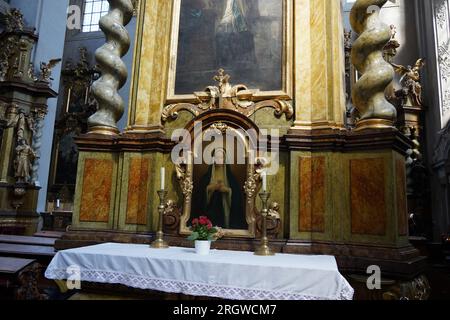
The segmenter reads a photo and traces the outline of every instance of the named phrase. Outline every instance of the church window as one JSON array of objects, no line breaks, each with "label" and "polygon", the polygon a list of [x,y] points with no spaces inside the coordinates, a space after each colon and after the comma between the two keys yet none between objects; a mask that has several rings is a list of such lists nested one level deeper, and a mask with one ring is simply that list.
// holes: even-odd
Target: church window
[{"label": "church window", "polygon": [[101,17],[108,13],[109,9],[109,4],[107,0],[85,0],[84,12],[83,21],[82,32],[94,32],[100,30],[99,23]]}]

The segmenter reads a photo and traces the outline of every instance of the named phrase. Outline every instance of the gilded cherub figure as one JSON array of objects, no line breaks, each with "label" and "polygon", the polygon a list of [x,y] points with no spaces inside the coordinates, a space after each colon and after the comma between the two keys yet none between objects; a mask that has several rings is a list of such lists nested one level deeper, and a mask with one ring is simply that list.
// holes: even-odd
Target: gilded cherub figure
[{"label": "gilded cherub figure", "polygon": [[392,64],[396,72],[402,76],[400,80],[400,84],[402,85],[402,92],[407,100],[406,104],[410,103],[413,106],[423,106],[422,95],[422,86],[420,82],[421,78],[420,74],[420,70],[425,66],[425,59],[419,59],[413,67],[409,66],[405,67],[400,65]]}]

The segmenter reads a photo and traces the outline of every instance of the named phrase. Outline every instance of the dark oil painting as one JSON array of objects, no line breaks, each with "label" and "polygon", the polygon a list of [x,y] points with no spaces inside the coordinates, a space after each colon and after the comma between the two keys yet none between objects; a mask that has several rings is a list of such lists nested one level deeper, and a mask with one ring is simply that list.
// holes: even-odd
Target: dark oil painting
[{"label": "dark oil painting", "polygon": [[181,7],[178,40],[176,77],[175,82],[175,94],[179,95],[202,91],[208,86],[212,84],[212,80],[218,69],[223,68],[231,77],[231,84],[245,84],[251,89],[259,89],[263,91],[273,91],[282,90],[283,33],[283,1],[279,0],[181,0]]}]

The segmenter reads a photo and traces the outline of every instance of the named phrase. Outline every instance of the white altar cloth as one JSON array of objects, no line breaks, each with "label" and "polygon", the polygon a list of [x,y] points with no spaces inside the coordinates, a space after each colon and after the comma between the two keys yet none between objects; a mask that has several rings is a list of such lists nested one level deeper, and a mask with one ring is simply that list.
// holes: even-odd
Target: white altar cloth
[{"label": "white altar cloth", "polygon": [[338,270],[335,258],[331,256],[323,256],[278,254],[272,257],[264,257],[256,256],[251,252],[212,250],[209,256],[196,255],[194,249],[173,247],[169,249],[153,249],[146,245],[106,243],[93,246],[61,251],[57,253],[46,270],[45,275],[48,279],[64,280],[74,273],[67,273],[69,267],[79,268],[81,281],[124,285],[135,288],[156,290],[164,292],[238,300],[352,300],[354,290]]}]

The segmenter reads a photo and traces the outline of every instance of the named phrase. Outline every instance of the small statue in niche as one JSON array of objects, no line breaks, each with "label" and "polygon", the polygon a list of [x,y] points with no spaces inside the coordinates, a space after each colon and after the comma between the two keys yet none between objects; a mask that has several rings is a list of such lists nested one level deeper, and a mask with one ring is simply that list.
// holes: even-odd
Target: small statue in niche
[{"label": "small statue in niche", "polygon": [[30,183],[30,174],[32,166],[32,162],[35,160],[36,156],[35,152],[32,149],[28,144],[25,139],[20,139],[17,146],[15,150],[16,153],[14,162],[15,176],[17,183]]},{"label": "small statue in niche", "polygon": [[50,83],[51,80],[54,80],[51,78],[52,70],[62,59],[52,59],[47,63],[43,62],[42,61],[40,66],[41,74],[39,80],[43,82]]},{"label": "small statue in niche", "polygon": [[422,86],[420,83],[421,78],[420,74],[420,70],[425,66],[425,59],[419,59],[413,67],[409,66],[407,67],[399,65],[392,64],[396,72],[401,75],[400,83],[402,86],[401,94],[405,100],[405,105],[418,106],[423,106],[422,95]]},{"label": "small statue in niche", "polygon": [[212,157],[213,163],[209,165],[207,171],[201,178],[199,182],[199,186],[200,194],[194,206],[197,210],[191,217],[196,218],[201,215],[205,215],[210,218],[214,225],[222,226],[226,229],[247,229],[247,223],[245,219],[244,202],[242,195],[241,188],[231,168],[232,161],[229,157],[227,151],[223,148],[217,148],[212,151]]},{"label": "small statue in niche", "polygon": [[13,103],[10,107],[7,113],[8,120],[6,126],[7,128],[14,127],[17,138],[17,141],[24,139],[27,128],[34,134],[35,132],[34,122],[32,117],[26,115],[24,110],[20,109],[17,104]]},{"label": "small statue in niche", "polygon": [[30,62],[28,71],[28,75],[29,79],[35,82],[38,80],[38,79],[35,74],[34,69],[34,64],[31,62]]}]

